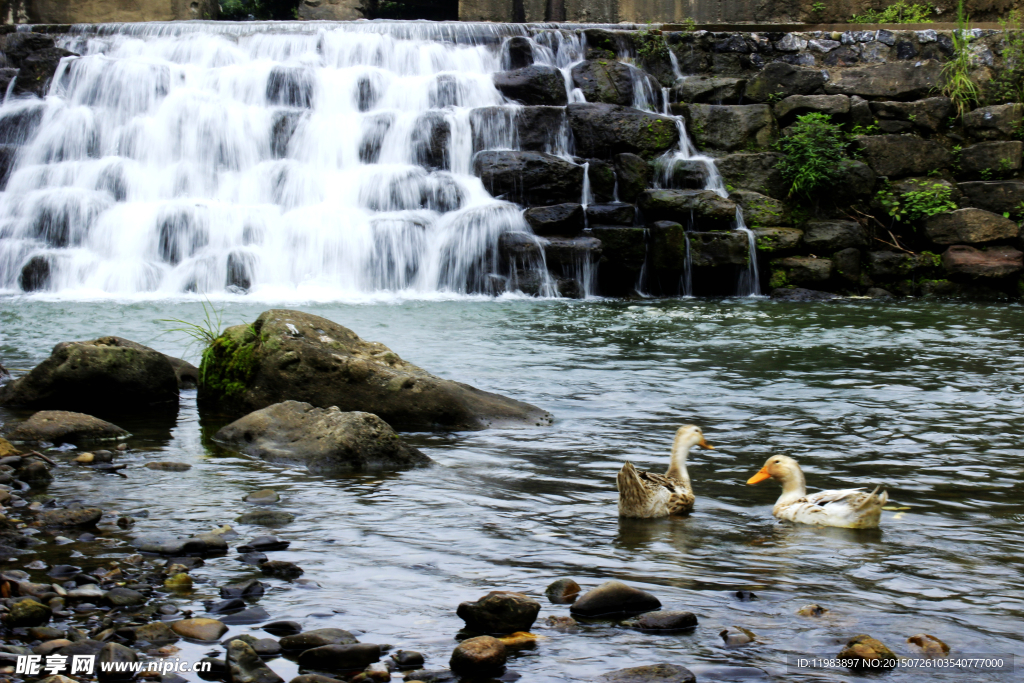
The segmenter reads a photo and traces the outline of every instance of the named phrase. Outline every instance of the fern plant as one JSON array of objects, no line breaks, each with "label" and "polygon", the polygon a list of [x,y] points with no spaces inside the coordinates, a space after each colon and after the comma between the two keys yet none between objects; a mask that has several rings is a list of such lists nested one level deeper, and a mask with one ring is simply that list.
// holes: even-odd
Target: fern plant
[{"label": "fern plant", "polygon": [[816,190],[829,186],[839,174],[839,163],[846,155],[846,142],[840,126],[832,122],[829,115],[816,112],[798,116],[790,134],[779,141],[777,148],[784,156],[778,167],[783,176],[790,184],[789,196],[801,196],[809,198]]},{"label": "fern plant", "polygon": [[958,116],[962,117],[978,101],[979,93],[978,86],[970,79],[971,65],[971,55],[969,49],[973,36],[970,32],[970,20],[966,12],[963,0],[959,1],[957,20],[957,29],[952,32],[953,55],[942,67],[942,93],[951,100]]}]

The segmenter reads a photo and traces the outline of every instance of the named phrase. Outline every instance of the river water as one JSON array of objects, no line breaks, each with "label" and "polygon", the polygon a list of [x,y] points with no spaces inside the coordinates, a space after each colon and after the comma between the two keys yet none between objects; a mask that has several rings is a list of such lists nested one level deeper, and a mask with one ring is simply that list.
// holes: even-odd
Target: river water
[{"label": "river water", "polygon": [[[78,498],[139,519],[131,533],[111,529],[103,534],[127,541],[133,533],[173,529],[192,534],[229,522],[250,507],[241,498],[253,489],[275,487],[297,520],[275,531],[293,546],[273,556],[298,563],[322,589],[309,591],[277,579],[260,603],[277,619],[297,619],[307,628],[334,626],[361,632],[360,640],[423,651],[429,668],[445,668],[460,625],[456,606],[496,588],[524,591],[544,604],[535,632],[546,637],[511,660],[509,667],[526,681],[585,681],[609,670],[663,661],[686,665],[702,680],[847,681],[850,673],[787,670],[786,655],[835,655],[850,636],[866,632],[905,654],[907,637],[924,631],[948,642],[955,654],[1024,652],[1021,636],[1024,557],[1021,551],[1024,410],[1024,324],[1019,306],[919,303],[790,304],[756,299],[646,301],[460,300],[367,305],[316,304],[301,309],[328,317],[437,374],[534,403],[557,416],[552,428],[405,435],[438,465],[410,472],[325,478],[220,451],[205,436],[218,426],[200,420],[193,392],[184,394],[178,422],[169,433],[133,423],[126,479],[61,466],[52,490],[60,499]],[[43,359],[55,342],[116,333],[172,354],[195,355],[159,318],[200,319],[198,302],[78,302],[9,298],[0,301],[0,357],[9,368],[26,369]],[[778,487],[743,483],[774,452],[798,458],[813,489],[884,484],[897,511],[884,512],[881,531],[822,529],[777,523],[770,514]],[[544,587],[559,577],[573,577],[585,588],[616,578],[654,593],[668,609],[693,610],[701,625],[691,633],[650,636],[603,621],[566,633],[541,628],[544,617],[569,613],[543,598]],[[628,521],[617,518],[615,473],[627,458],[644,469],[664,469],[675,428],[688,422],[700,425],[716,451],[694,450],[690,469],[697,497],[695,513],[687,519]],[[228,555],[195,570],[196,594],[175,600],[201,613],[200,598],[216,597],[216,585],[256,573]],[[123,555],[123,548],[96,554],[95,545],[70,544],[46,558],[88,566]],[[884,680],[1006,681],[1016,674],[923,673],[897,669]],[[267,304],[218,303],[225,325],[254,320]],[[756,643],[727,650],[717,632],[733,624],[755,631]],[[141,466],[157,459],[192,463],[186,473],[155,472]],[[810,602],[832,610],[818,620],[795,614]],[[270,665],[287,680],[296,665],[279,658]],[[243,541],[267,530],[235,523]],[[758,600],[738,601],[737,590],[753,590]],[[205,648],[186,644],[184,655],[200,657]]]}]

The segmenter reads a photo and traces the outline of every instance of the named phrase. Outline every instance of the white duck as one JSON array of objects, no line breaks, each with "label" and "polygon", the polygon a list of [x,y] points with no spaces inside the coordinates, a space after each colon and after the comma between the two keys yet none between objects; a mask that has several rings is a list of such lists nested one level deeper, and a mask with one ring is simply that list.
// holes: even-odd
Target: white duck
[{"label": "white duck", "polygon": [[784,490],[773,508],[773,515],[780,519],[814,525],[847,528],[878,528],[882,508],[888,499],[886,491],[878,492],[880,487],[867,494],[864,488],[821,491],[808,496],[804,476],[798,464],[793,458],[783,455],[772,455],[761,470],[746,482],[749,486],[771,478],[779,482]]},{"label": "white duck", "polygon": [[624,517],[641,518],[654,518],[672,515],[685,515],[692,511],[695,499],[686,466],[687,457],[691,448],[696,445],[713,449],[705,440],[700,428],[693,425],[684,425],[677,430],[672,449],[670,465],[665,475],[636,470],[628,460],[617,475],[617,486],[619,493],[619,514]]}]

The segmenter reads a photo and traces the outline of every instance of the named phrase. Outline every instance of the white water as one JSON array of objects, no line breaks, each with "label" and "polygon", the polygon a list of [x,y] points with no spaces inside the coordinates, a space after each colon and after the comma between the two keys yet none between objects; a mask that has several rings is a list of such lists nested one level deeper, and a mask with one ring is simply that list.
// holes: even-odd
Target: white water
[{"label": "white water", "polygon": [[[497,293],[515,288],[516,271],[502,273],[497,246],[501,233],[530,230],[518,205],[495,200],[472,173],[472,154],[483,149],[517,149],[513,106],[492,85],[491,74],[502,69],[501,41],[526,30],[517,26],[386,22],[296,24],[117,24],[62,40],[62,45],[84,56],[63,60],[45,100],[6,100],[0,110],[0,129],[29,114],[40,117],[38,128],[25,135],[19,155],[0,205],[0,290],[20,291],[19,277],[28,262],[45,263],[50,271],[46,291],[77,297],[109,297],[249,294],[262,299],[353,299],[397,295],[419,297]],[[535,61],[567,70],[583,56],[578,36],[568,31],[542,31],[534,45]],[[568,157],[572,152],[567,127],[552,132],[549,152]],[[437,130],[451,131],[441,144],[430,144]],[[543,293],[555,293],[545,270]],[[528,270],[544,267],[542,263],[520,265]]]}]

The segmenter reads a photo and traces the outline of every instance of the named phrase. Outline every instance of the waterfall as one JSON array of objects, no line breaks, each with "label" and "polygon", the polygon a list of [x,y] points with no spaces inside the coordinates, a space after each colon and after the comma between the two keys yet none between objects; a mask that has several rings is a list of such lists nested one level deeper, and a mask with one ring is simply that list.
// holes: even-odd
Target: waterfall
[{"label": "waterfall", "polygon": [[685,297],[693,297],[692,272],[692,267],[691,248],[689,235],[684,232],[685,250],[685,255],[684,268],[680,284],[681,293]]},{"label": "waterfall", "polygon": [[[21,145],[0,203],[0,291],[42,290],[71,298],[242,294],[270,300],[351,299],[497,294],[529,273],[543,295],[556,293],[542,259],[503,271],[498,245],[503,233],[532,233],[518,206],[494,199],[472,173],[473,154],[484,149],[518,149],[515,120],[521,107],[508,103],[493,85],[492,74],[501,69],[501,43],[512,36],[532,33],[535,61],[567,71],[584,55],[579,37],[570,31],[512,25],[412,22],[249,22],[241,23],[187,22],[105,25],[60,36],[58,44],[83,56],[62,61],[45,100],[7,98],[0,108],[1,143]],[[568,158],[573,151],[566,124],[551,137],[550,152]]]},{"label": "waterfall", "polygon": [[748,265],[746,270],[740,275],[737,294],[744,296],[760,296],[760,290],[755,238],[754,232],[746,226],[741,208],[737,206],[736,210],[735,229],[745,234],[748,242]]}]

